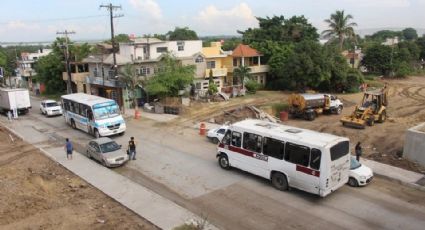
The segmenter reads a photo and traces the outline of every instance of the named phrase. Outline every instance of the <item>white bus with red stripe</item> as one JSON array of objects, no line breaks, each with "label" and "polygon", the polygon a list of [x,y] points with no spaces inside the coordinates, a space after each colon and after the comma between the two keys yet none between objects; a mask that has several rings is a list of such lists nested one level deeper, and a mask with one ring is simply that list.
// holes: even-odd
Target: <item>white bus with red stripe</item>
[{"label": "white bus with red stripe", "polygon": [[286,190],[290,187],[292,187],[324,197],[347,183],[349,177],[350,155],[348,138],[338,136],[264,121],[248,119],[243,121],[237,122],[230,126],[221,142],[218,146],[217,156],[219,164],[222,168],[227,169],[234,167],[271,180],[273,186],[280,190]]}]

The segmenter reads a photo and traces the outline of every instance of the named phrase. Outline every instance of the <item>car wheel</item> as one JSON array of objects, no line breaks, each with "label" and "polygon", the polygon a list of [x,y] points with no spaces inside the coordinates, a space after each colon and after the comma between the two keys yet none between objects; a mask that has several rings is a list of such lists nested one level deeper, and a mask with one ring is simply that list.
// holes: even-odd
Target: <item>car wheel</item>
[{"label": "car wheel", "polygon": [[92,158],[88,150],[86,151],[86,155],[90,160]]},{"label": "car wheel", "polygon": [[288,184],[287,179],[285,175],[281,173],[276,172],[272,174],[271,179],[272,184],[276,189],[281,190],[288,190]]},{"label": "car wheel", "polygon": [[230,166],[228,158],[225,154],[221,154],[219,157],[218,162],[220,166],[222,169],[226,169],[226,170],[230,169]]},{"label": "car wheel", "polygon": [[76,129],[76,125],[74,120],[71,120],[71,127],[74,129]]},{"label": "car wheel", "polygon": [[348,183],[350,186],[354,187],[358,187],[358,183],[356,179],[352,177],[350,177]]},{"label": "car wheel", "polygon": [[212,141],[215,145],[216,144],[219,142],[219,139],[215,137],[212,139]]},{"label": "car wheel", "polygon": [[96,128],[94,131],[94,134],[95,138],[100,138],[101,136]]},{"label": "car wheel", "polygon": [[102,160],[102,165],[106,167],[108,167],[105,160]]}]

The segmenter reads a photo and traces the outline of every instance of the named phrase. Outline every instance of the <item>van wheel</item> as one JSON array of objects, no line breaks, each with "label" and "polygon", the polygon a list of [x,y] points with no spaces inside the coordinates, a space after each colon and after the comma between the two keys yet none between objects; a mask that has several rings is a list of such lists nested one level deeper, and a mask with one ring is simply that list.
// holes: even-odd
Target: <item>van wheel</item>
[{"label": "van wheel", "polygon": [[96,138],[100,138],[101,136],[96,128],[94,131],[94,137]]},{"label": "van wheel", "polygon": [[351,187],[358,187],[358,183],[357,180],[352,177],[350,177],[348,183]]},{"label": "van wheel", "polygon": [[76,125],[74,120],[71,120],[71,127],[74,129],[76,129]]},{"label": "van wheel", "polygon": [[226,170],[230,169],[230,166],[228,158],[225,154],[221,154],[219,157],[218,162],[221,168]]},{"label": "van wheel", "polygon": [[271,179],[272,184],[276,189],[281,190],[288,190],[288,184],[287,179],[285,175],[281,173],[276,172],[272,174]]},{"label": "van wheel", "polygon": [[338,114],[338,115],[342,113],[342,111],[343,107],[341,106],[339,106],[336,110],[336,114]]}]

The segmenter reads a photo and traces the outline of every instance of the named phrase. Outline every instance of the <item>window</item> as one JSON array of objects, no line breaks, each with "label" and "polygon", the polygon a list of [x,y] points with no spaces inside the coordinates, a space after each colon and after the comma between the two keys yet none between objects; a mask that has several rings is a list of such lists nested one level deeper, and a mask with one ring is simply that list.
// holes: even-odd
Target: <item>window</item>
[{"label": "window", "polygon": [[157,53],[166,53],[168,51],[167,47],[157,47]]},{"label": "window", "polygon": [[202,63],[204,60],[202,56],[197,56],[195,60],[195,63]]},{"label": "window", "polygon": [[243,138],[243,148],[245,149],[259,153],[263,152],[262,151],[262,137],[258,135],[250,133],[245,132]]},{"label": "window", "polygon": [[95,67],[93,70],[93,75],[94,77],[98,77],[98,69]]},{"label": "window", "polygon": [[226,130],[227,129],[220,129],[216,132],[219,134],[224,134]]},{"label": "window", "polygon": [[78,113],[82,116],[87,117],[87,111],[89,108],[88,106],[80,104],[80,113]]},{"label": "window", "polygon": [[263,143],[263,153],[266,155],[282,160],[284,155],[284,142],[271,138],[269,138],[265,137]]},{"label": "window", "polygon": [[207,69],[212,69],[216,68],[215,65],[215,61],[207,61]]},{"label": "window", "polygon": [[222,140],[222,143],[226,145],[230,145],[232,131],[231,130],[227,130],[227,131],[225,135]]},{"label": "window", "polygon": [[285,160],[292,163],[301,165],[306,166],[309,164],[310,150],[308,147],[294,144],[290,143],[286,143],[285,152],[285,157],[284,155]]},{"label": "window", "polygon": [[139,70],[139,75],[145,76],[150,74],[150,68],[148,67],[141,67]]},{"label": "window", "polygon": [[238,66],[238,63],[237,58],[233,58],[233,65],[234,67]]},{"label": "window", "polygon": [[202,84],[199,82],[197,82],[195,87],[197,88],[195,89],[201,89],[202,88]]},{"label": "window", "polygon": [[335,145],[330,148],[331,159],[332,161],[336,160],[349,153],[349,143],[348,141],[344,141]]},{"label": "window", "polygon": [[321,151],[317,149],[313,149],[315,148],[311,149],[310,168],[311,167],[313,169],[319,170],[320,169],[321,155]]},{"label": "window", "polygon": [[179,41],[177,42],[178,50],[179,51],[184,51],[184,41]]},{"label": "window", "polygon": [[231,145],[237,147],[241,147],[241,137],[242,137],[241,133],[237,132],[232,132]]}]

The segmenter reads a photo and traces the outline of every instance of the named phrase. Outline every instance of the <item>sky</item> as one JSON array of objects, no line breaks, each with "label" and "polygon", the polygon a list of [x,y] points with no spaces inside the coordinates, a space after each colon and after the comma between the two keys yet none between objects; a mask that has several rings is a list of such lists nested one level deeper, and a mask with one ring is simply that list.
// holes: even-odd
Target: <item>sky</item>
[{"label": "sky", "polygon": [[241,0],[120,0],[101,1],[97,0],[13,0],[1,0],[0,13],[0,42],[23,42],[52,41],[59,35],[55,33],[67,30],[76,32],[70,36],[72,40],[105,39],[110,37],[109,13],[106,9],[98,6],[111,4],[122,7],[113,12],[117,15],[124,15],[114,19],[115,29],[115,34],[124,33],[139,36],[146,34],[163,34],[177,27],[188,27],[196,32],[199,36],[222,35],[237,35],[237,31],[259,26],[255,17],[282,15],[287,18],[296,15],[303,15],[320,31],[326,29],[325,19],[329,18],[331,14],[337,10],[344,10],[355,18],[352,20],[358,24],[357,30],[381,28],[403,28],[407,27],[420,28],[425,28],[425,0]]}]

